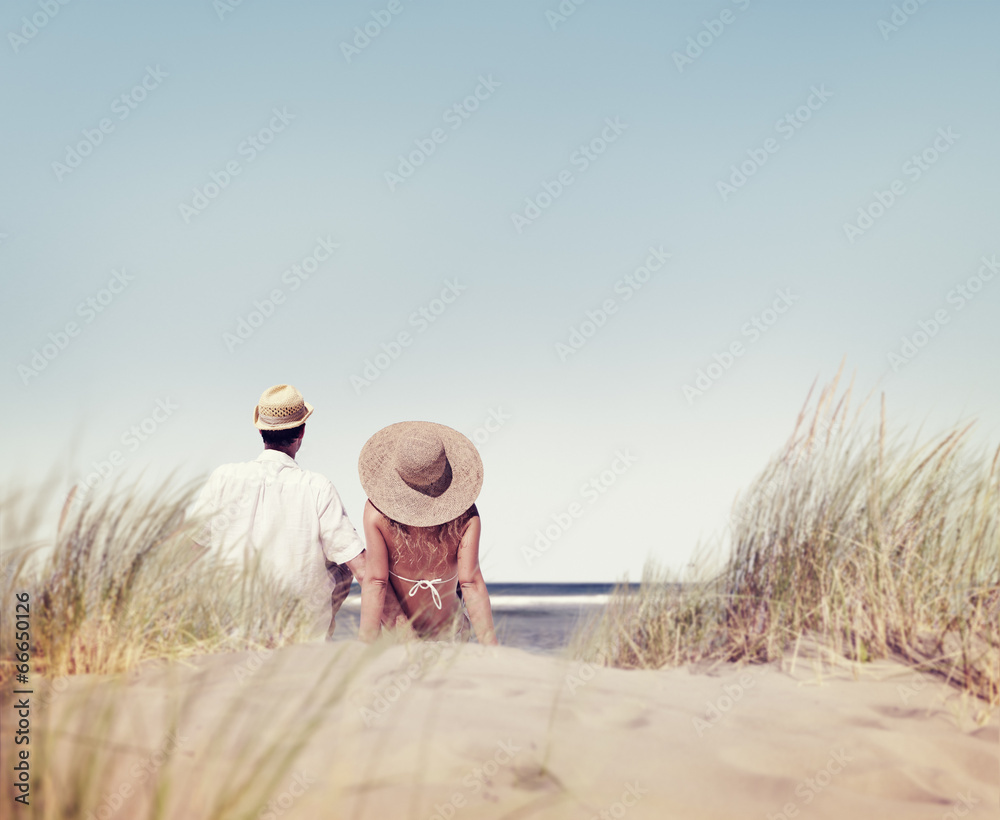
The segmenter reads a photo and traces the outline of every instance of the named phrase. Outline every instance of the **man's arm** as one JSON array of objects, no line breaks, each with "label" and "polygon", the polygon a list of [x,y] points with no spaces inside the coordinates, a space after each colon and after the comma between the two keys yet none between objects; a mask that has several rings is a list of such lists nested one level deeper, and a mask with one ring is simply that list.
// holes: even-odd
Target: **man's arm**
[{"label": "man's arm", "polygon": [[[320,534],[324,555],[329,562],[346,565],[361,584],[362,592],[361,621],[359,628],[359,636],[362,640],[371,641],[378,637],[383,603],[385,596],[385,581],[379,582],[378,572],[373,573],[364,545],[347,516],[340,498],[332,483],[326,482],[320,502],[319,510]],[[374,609],[374,601],[378,601],[378,608]]]},{"label": "man's arm", "polygon": [[498,643],[495,633],[488,591],[479,564],[479,543],[481,531],[481,521],[478,515],[471,519],[460,543],[458,553],[458,578],[461,585],[463,596],[475,634],[480,644],[494,645]]}]

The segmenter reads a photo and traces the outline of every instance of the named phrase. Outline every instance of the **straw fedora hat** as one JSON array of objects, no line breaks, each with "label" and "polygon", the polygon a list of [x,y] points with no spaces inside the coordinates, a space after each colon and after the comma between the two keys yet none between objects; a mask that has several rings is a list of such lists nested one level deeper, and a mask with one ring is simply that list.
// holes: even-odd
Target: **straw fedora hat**
[{"label": "straw fedora hat", "polygon": [[430,422],[409,421],[394,424],[384,428],[372,436],[364,446],[359,457],[359,472],[361,483],[373,505],[389,518],[406,525],[424,527],[439,525],[456,518],[472,506],[482,487],[483,469],[481,458],[473,442],[457,431],[447,426]]},{"label": "straw fedora hat", "polygon": [[260,430],[278,431],[302,425],[313,412],[313,406],[305,402],[300,392],[291,385],[281,384],[269,388],[263,392],[257,405],[254,409],[254,425]]}]

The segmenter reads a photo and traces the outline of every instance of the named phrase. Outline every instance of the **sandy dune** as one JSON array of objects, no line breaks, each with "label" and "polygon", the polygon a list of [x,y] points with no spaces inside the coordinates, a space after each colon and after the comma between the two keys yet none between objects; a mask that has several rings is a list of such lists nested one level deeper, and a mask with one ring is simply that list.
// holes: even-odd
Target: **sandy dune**
[{"label": "sandy dune", "polygon": [[[48,723],[61,728],[48,757],[61,781],[69,768],[110,754],[112,774],[81,800],[83,817],[139,817],[159,774],[169,773],[170,817],[204,817],[212,795],[228,787],[240,800],[267,793],[272,799],[262,818],[619,818],[918,818],[997,817],[1000,798],[1000,735],[995,712],[983,728],[973,720],[982,705],[964,700],[933,677],[922,677],[890,662],[819,672],[815,661],[799,659],[793,671],[772,666],[641,672],[597,668],[513,649],[414,644],[375,651],[350,643],[300,645],[260,656],[250,653],[200,658],[188,665],[149,664],[121,689],[105,681],[76,678],[51,700]],[[93,738],[103,702],[115,720],[103,739]],[[255,773],[250,760],[270,747],[271,761]],[[312,733],[300,748],[295,741],[316,717]],[[285,771],[279,766],[283,752],[294,758]]]}]

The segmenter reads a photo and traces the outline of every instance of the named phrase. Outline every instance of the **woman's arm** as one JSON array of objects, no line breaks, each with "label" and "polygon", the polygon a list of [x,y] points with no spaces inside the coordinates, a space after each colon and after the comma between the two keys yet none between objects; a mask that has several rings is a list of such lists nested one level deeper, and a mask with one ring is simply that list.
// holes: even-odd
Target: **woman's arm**
[{"label": "woman's arm", "polygon": [[480,644],[494,645],[498,643],[495,634],[489,595],[479,564],[479,543],[481,531],[481,519],[477,515],[471,519],[460,543],[458,553],[458,578],[461,585],[463,596],[475,634]]},{"label": "woman's arm", "polygon": [[365,533],[366,549],[362,554],[364,563],[361,568],[362,576],[359,580],[362,590],[361,610],[359,630],[359,639],[369,643],[379,636],[383,610],[385,604],[388,575],[388,555],[386,545],[376,524],[378,512],[369,503],[364,507],[363,528]]}]

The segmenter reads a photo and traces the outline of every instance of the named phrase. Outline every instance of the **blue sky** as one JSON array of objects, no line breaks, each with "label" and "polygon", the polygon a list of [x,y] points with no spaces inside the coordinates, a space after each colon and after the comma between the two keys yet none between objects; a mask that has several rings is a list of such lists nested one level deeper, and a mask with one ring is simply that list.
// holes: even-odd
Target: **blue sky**
[{"label": "blue sky", "polygon": [[[109,479],[204,476],[217,464],[253,458],[260,446],[250,422],[255,400],[268,385],[289,381],[316,407],[299,460],[333,479],[358,525],[364,500],[355,471],[359,448],[380,426],[406,419],[436,420],[478,437],[487,473],[481,501],[486,579],[507,581],[610,580],[638,573],[648,555],[682,567],[697,543],[724,535],[726,510],[787,436],[812,380],[831,378],[843,357],[861,392],[885,390],[892,422],[935,430],[975,416],[981,446],[996,445],[1000,423],[997,253],[1000,58],[994,45],[1000,9],[994,2],[840,2],[585,2],[559,21],[557,0],[513,4],[454,2],[227,3],[15,2],[0,13],[0,181],[1,337],[12,420],[2,446],[9,485],[59,469],[62,491],[119,451]],[[538,560],[527,561],[521,550],[576,503],[584,511]],[[742,351],[701,396],[683,390],[736,343]],[[942,319],[934,336],[894,370],[889,357],[936,315]],[[652,248],[668,260],[647,271]],[[379,377],[360,384],[369,360]]]}]

